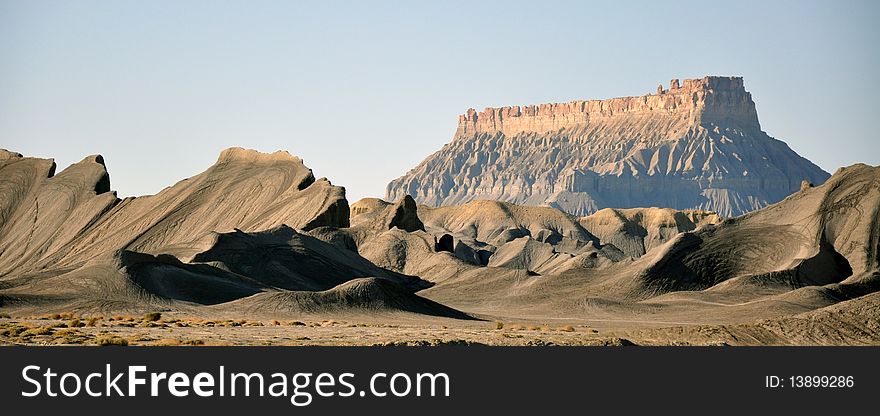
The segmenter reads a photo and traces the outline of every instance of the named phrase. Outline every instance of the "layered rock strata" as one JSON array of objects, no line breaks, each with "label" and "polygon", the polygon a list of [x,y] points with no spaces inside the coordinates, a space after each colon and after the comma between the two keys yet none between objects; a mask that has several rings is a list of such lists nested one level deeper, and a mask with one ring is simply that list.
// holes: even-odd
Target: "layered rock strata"
[{"label": "layered rock strata", "polygon": [[659,88],[657,94],[601,100],[574,101],[566,103],[489,108],[479,112],[471,108],[461,116],[453,140],[405,175],[387,185],[386,200],[398,200],[409,193],[419,203],[434,206],[463,204],[473,200],[488,199],[520,204],[553,206],[574,215],[585,216],[604,208],[661,207],[715,211],[723,216],[735,216],[771,204],[800,189],[802,180],[821,185],[829,174],[761,130],[754,101],[739,77],[706,77],[681,81],[673,80],[669,89]]}]

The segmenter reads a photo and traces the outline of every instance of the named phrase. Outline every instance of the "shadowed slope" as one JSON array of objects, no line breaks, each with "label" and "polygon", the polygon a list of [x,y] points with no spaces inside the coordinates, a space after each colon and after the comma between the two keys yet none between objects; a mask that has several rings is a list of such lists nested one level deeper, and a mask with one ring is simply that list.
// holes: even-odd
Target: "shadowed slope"
[{"label": "shadowed slope", "polygon": [[307,235],[301,234],[285,225],[273,230],[254,233],[246,233],[239,231],[217,235],[216,242],[208,249],[192,257],[192,263],[207,263],[254,279],[266,285],[287,290],[312,291],[326,290],[355,278],[370,277],[380,277],[393,280],[412,289],[426,288],[425,283],[416,278],[388,271],[377,266],[352,251],[338,247]]},{"label": "shadowed slope", "polygon": [[352,280],[367,277],[392,283],[397,290],[411,293],[429,286],[425,281],[379,268],[352,252],[299,233],[286,226],[275,230],[250,234],[239,231],[226,234],[216,234],[207,240],[196,243],[206,249],[188,258],[168,253],[153,255],[124,250],[100,256],[73,270],[22,276],[5,282],[3,293],[14,304],[24,308],[50,305],[55,309],[102,309],[101,305],[117,305],[127,309],[146,310],[152,305],[185,309],[188,305],[209,305],[220,304],[264,292],[313,291],[328,290]]},{"label": "shadowed slope", "polygon": [[[805,189],[770,207],[714,225],[710,224],[677,235],[635,261],[623,261],[587,268],[554,268],[538,276],[524,270],[508,273],[490,268],[466,270],[425,291],[421,294],[455,308],[483,314],[497,314],[549,319],[565,311],[563,316],[601,322],[635,322],[639,325],[654,325],[658,322],[741,322],[804,312],[877,291],[880,287],[878,259],[880,228],[880,167],[857,165],[841,169],[822,186]],[[523,250],[502,246],[497,253],[503,253],[506,260],[521,263],[516,267],[534,267],[535,260],[558,255],[527,241]]]},{"label": "shadowed slope", "polygon": [[[300,159],[283,152],[268,154],[235,148],[222,151],[217,163],[204,172],[151,196],[119,200],[109,189],[109,178],[100,156],[91,156],[55,175],[52,160],[26,158],[11,152],[0,153],[0,221],[0,288],[3,304],[25,309],[140,310],[157,307],[187,310],[202,305],[218,305],[260,293],[329,292],[309,298],[314,302],[337,302],[332,293],[357,295],[358,303],[366,305],[370,295],[383,294],[387,309],[397,306],[395,299],[409,299],[408,309],[443,310],[429,301],[417,302],[407,296],[431,285],[423,280],[379,268],[342,244],[330,244],[296,230],[314,230],[319,236],[349,225],[349,210],[343,188],[333,186],[325,179],[316,180]],[[410,198],[397,205],[387,220],[389,226],[421,226]],[[335,288],[359,277],[373,279],[364,290],[359,286]]]},{"label": "shadowed slope", "polygon": [[348,207],[343,188],[333,186],[325,179],[317,180],[300,159],[283,152],[264,154],[254,151],[234,148],[223,151],[215,164],[206,171],[151,196],[119,200],[109,191],[109,181],[101,156],[90,157],[52,177],[51,161],[27,158],[9,158],[1,165],[0,186],[5,191],[0,197],[3,221],[0,242],[4,249],[0,255],[0,275],[31,270],[77,266],[99,254],[123,249],[147,253],[158,253],[164,247],[187,242],[211,232],[226,232],[234,230],[261,231],[284,225],[299,229],[309,229],[325,225],[340,227],[348,225]]},{"label": "shadowed slope", "polygon": [[654,248],[664,243],[682,232],[691,231],[704,224],[714,224],[720,222],[721,218],[713,212],[688,210],[678,211],[667,208],[646,208],[616,209],[606,208],[579,220],[582,225],[599,238],[601,244],[612,244],[631,257],[637,258]]},{"label": "shadowed slope", "polygon": [[714,226],[708,226],[690,233],[681,234],[666,245],[639,260],[645,269],[637,278],[652,291],[699,290],[729,279],[748,276],[786,277],[794,287],[844,282],[853,283],[870,278],[878,269],[878,249],[880,242],[880,167],[855,165],[840,169],[822,186],[805,189],[770,207]]},{"label": "shadowed slope", "polygon": [[580,225],[576,218],[553,208],[520,206],[508,203],[492,201],[474,201],[464,205],[433,208],[424,206],[419,208],[419,215],[427,228],[437,233],[448,233],[457,238],[464,238],[499,245],[527,235],[545,242],[556,244],[564,238],[587,242],[597,239]]},{"label": "shadowed slope", "polygon": [[405,312],[461,319],[474,319],[468,315],[417,295],[400,284],[390,280],[370,277],[355,279],[325,291],[311,292],[267,292],[233,302],[228,307],[256,313],[304,314],[366,312],[370,313],[385,312]]}]

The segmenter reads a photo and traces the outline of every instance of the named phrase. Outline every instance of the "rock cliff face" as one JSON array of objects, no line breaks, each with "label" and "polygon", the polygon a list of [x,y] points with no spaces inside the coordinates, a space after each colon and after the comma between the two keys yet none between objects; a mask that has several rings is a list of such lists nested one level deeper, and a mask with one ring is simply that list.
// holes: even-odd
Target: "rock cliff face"
[{"label": "rock cliff face", "polygon": [[432,206],[459,204],[478,199],[488,199],[530,205],[548,205],[582,217],[603,208],[658,207],[710,210],[725,216],[739,215],[778,201],[799,189],[802,181],[821,185],[830,175],[760,129],[754,102],[740,77],[706,77],[681,82],[673,79],[668,89],[644,96],[513,107],[488,108],[480,112],[470,109],[461,117],[454,139],[404,176],[393,181],[387,187],[385,200],[398,200],[409,193],[417,202]]}]

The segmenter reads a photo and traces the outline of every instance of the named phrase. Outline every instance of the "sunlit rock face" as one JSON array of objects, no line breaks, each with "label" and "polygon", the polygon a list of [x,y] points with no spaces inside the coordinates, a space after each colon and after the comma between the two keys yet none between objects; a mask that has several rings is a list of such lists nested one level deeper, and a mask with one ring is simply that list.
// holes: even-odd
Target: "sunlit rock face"
[{"label": "sunlit rock face", "polygon": [[470,108],[460,119],[454,139],[405,175],[388,184],[385,199],[395,201],[409,194],[419,203],[434,206],[462,204],[472,200],[487,199],[529,205],[553,206],[576,216],[588,215],[603,208],[660,207],[714,211],[723,216],[736,216],[773,203],[800,189],[802,180],[821,185],[830,175],[760,129],[754,101],[739,77],[707,77],[682,81],[672,80],[669,89],[658,88],[657,93],[642,96],[526,106],[488,108],[480,112]]}]

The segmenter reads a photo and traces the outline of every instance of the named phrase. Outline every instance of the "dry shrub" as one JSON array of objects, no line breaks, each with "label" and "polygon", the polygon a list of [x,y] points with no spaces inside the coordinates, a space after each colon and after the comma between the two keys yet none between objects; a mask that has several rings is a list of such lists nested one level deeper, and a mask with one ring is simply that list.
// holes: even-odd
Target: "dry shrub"
[{"label": "dry shrub", "polygon": [[98,338],[96,342],[98,346],[126,346],[130,343],[126,339],[118,336],[104,336]]},{"label": "dry shrub", "polygon": [[495,322],[495,328],[496,330],[500,330],[504,328],[504,323],[499,321]]},{"label": "dry shrub", "polygon": [[11,326],[0,330],[0,335],[5,336],[12,337],[16,337],[29,329],[29,328],[23,325],[13,325]]},{"label": "dry shrub", "polygon": [[77,330],[70,328],[66,329],[61,329],[52,334],[53,339],[52,340],[52,344],[81,344],[89,338]]},{"label": "dry shrub", "polygon": [[161,320],[161,313],[159,312],[151,312],[144,315],[143,320],[146,321],[154,322],[159,320],[160,318]]},{"label": "dry shrub", "polygon": [[152,346],[198,346],[205,345],[204,341],[200,339],[181,340],[179,339],[159,339],[150,344]]},{"label": "dry shrub", "polygon": [[44,327],[40,327],[28,329],[20,333],[20,337],[34,336],[51,335],[53,332],[53,328],[48,326]]}]

